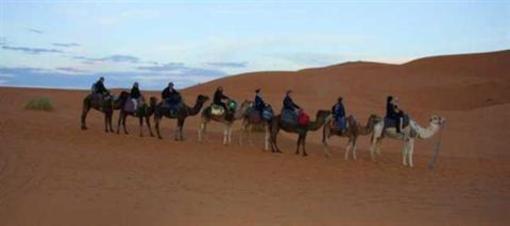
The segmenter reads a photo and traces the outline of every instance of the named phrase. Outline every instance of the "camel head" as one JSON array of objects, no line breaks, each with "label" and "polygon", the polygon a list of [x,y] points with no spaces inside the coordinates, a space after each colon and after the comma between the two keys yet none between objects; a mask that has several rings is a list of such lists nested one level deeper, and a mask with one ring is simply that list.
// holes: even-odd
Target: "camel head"
[{"label": "camel head", "polygon": [[239,109],[240,109],[241,112],[245,112],[254,105],[254,102],[249,100],[244,100],[241,104]]},{"label": "camel head", "polygon": [[323,119],[325,120],[330,114],[331,116],[331,111],[325,110],[318,110],[316,114],[316,118],[319,119]]},{"label": "camel head", "polygon": [[440,126],[444,124],[446,121],[446,119],[442,117],[435,114],[433,114],[430,119],[430,123],[436,125]]},{"label": "camel head", "polygon": [[201,95],[201,94],[197,96],[197,102],[202,103],[204,103],[208,101],[209,99],[209,97],[205,95]]},{"label": "camel head", "polygon": [[151,96],[149,100],[150,105],[151,107],[155,107],[157,105],[158,99],[156,97],[152,96]]},{"label": "camel head", "polygon": [[126,91],[122,91],[119,95],[119,99],[124,99],[128,98],[130,94],[128,94],[130,93]]}]

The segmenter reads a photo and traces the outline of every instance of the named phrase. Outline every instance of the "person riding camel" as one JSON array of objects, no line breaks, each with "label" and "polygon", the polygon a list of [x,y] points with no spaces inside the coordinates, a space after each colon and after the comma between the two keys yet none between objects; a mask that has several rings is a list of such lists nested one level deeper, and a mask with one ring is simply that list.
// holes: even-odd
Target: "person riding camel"
[{"label": "person riding camel", "polygon": [[135,82],[132,87],[130,93],[130,98],[132,102],[134,107],[132,108],[136,111],[138,108],[139,103],[142,96],[140,90],[139,91],[139,86],[138,82]]},{"label": "person riding camel", "polygon": [[343,97],[338,97],[337,102],[332,108],[333,116],[336,123],[338,130],[339,128],[341,132],[343,132],[347,129],[346,126],[345,112],[345,108],[343,104]]},{"label": "person riding camel", "polygon": [[288,90],[286,93],[286,95],[283,101],[283,109],[291,111],[295,113],[296,111],[301,109],[293,100],[291,96],[292,92],[292,90]]},{"label": "person riding camel", "polygon": [[92,87],[92,93],[94,94],[98,94],[102,97],[108,96],[110,94],[109,92],[104,85],[104,77],[100,77],[99,80],[94,83]]},{"label": "person riding camel", "polygon": [[166,103],[171,106],[176,106],[181,103],[182,98],[180,93],[175,89],[174,90],[174,86],[173,82],[170,82],[167,87],[163,90],[161,96],[165,103]]},{"label": "person riding camel", "polygon": [[394,96],[388,96],[387,98],[386,111],[386,115],[385,117],[389,119],[394,121],[396,124],[396,129],[397,133],[401,133],[403,124],[404,113],[398,106],[398,99],[393,97]]},{"label": "person riding camel", "polygon": [[220,106],[221,106],[226,110],[224,111],[229,111],[225,102],[222,101],[225,100],[229,100],[231,99],[227,96],[223,94],[223,89],[220,85],[220,87],[218,87],[214,94],[213,103],[214,104]]},{"label": "person riding camel", "polygon": [[255,89],[256,96],[255,94],[254,109],[260,113],[258,114],[262,114],[263,110],[266,108],[266,104],[262,98],[261,95],[261,89],[257,89],[256,91]]}]

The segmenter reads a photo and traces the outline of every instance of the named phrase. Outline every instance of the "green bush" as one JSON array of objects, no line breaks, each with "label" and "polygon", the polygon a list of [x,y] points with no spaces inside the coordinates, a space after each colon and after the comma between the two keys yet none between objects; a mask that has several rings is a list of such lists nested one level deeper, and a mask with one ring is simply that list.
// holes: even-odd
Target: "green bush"
[{"label": "green bush", "polygon": [[53,109],[53,105],[51,101],[48,97],[37,97],[32,99],[26,104],[25,109],[31,110],[46,111],[52,111]]}]

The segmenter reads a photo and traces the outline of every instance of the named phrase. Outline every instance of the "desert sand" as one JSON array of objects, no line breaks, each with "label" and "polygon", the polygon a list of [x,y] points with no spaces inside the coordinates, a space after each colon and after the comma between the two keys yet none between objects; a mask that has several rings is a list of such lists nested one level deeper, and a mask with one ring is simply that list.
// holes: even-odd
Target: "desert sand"
[{"label": "desert sand", "polygon": [[[438,137],[416,142],[414,169],[401,166],[401,142],[386,139],[382,146],[382,155],[377,162],[371,162],[369,154],[369,137],[361,137],[358,151],[360,160],[343,160],[345,139],[331,138],[333,157],[325,158],[320,142],[321,131],[310,133],[307,144],[308,157],[294,155],[296,135],[280,133],[279,142],[284,154],[275,154],[263,151],[262,133],[255,136],[253,145],[239,146],[236,142],[228,147],[221,144],[222,126],[211,122],[210,140],[205,143],[197,143],[198,117],[188,118],[185,127],[185,142],[172,141],[176,121],[164,119],[162,123],[163,140],[138,136],[138,127],[135,118],[128,118],[130,135],[104,134],[102,114],[91,110],[88,119],[89,130],[80,130],[81,103],[87,91],[16,88],[0,87],[0,225],[278,225],[510,225],[510,151],[510,51],[430,57],[399,65],[368,62],[353,62],[292,72],[258,72],[227,77],[183,90],[185,101],[191,105],[198,94],[211,95],[217,86],[223,86],[226,94],[239,100],[252,99],[254,89],[261,88],[265,99],[279,110],[285,89],[294,89],[294,99],[313,117],[318,109],[329,109],[339,95],[343,95],[348,114],[353,114],[363,125],[372,112],[383,116],[386,96],[391,94],[399,97],[403,108],[424,127],[432,113],[439,114],[448,120],[443,133],[437,168],[430,171],[427,166]],[[56,109],[51,112],[25,110],[24,106],[29,99],[41,96],[50,97]],[[159,96],[159,92],[144,92],[145,96]],[[237,141],[237,129],[233,138]]]}]

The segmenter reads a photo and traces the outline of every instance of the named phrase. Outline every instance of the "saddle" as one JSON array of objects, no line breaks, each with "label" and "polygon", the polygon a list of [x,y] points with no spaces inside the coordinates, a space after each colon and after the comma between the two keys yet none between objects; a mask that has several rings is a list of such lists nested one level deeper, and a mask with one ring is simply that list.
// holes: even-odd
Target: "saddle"
[{"label": "saddle", "polygon": [[221,106],[216,104],[212,104],[210,109],[211,115],[218,116],[223,116],[225,113],[225,109]]},{"label": "saddle", "polygon": [[135,98],[136,103],[136,107],[133,99],[129,98],[128,98],[124,104],[123,110],[126,112],[133,113],[137,113],[137,112],[141,107],[144,103],[142,98],[136,99]]},{"label": "saddle", "polygon": [[334,120],[334,124],[335,128],[336,129],[340,131],[344,131],[348,129],[349,125],[349,123],[347,123],[347,118],[345,117],[340,117],[342,118],[338,118]]},{"label": "saddle", "polygon": [[281,118],[283,122],[294,125],[298,124],[298,117],[297,113],[293,110],[289,109],[283,109],[281,114]]},{"label": "saddle", "polygon": [[[385,117],[384,120],[384,129],[389,128],[396,128],[397,122],[398,119],[394,118]],[[403,119],[403,123],[402,128],[405,128],[409,126],[410,120],[409,116],[406,114],[404,114]]]}]

